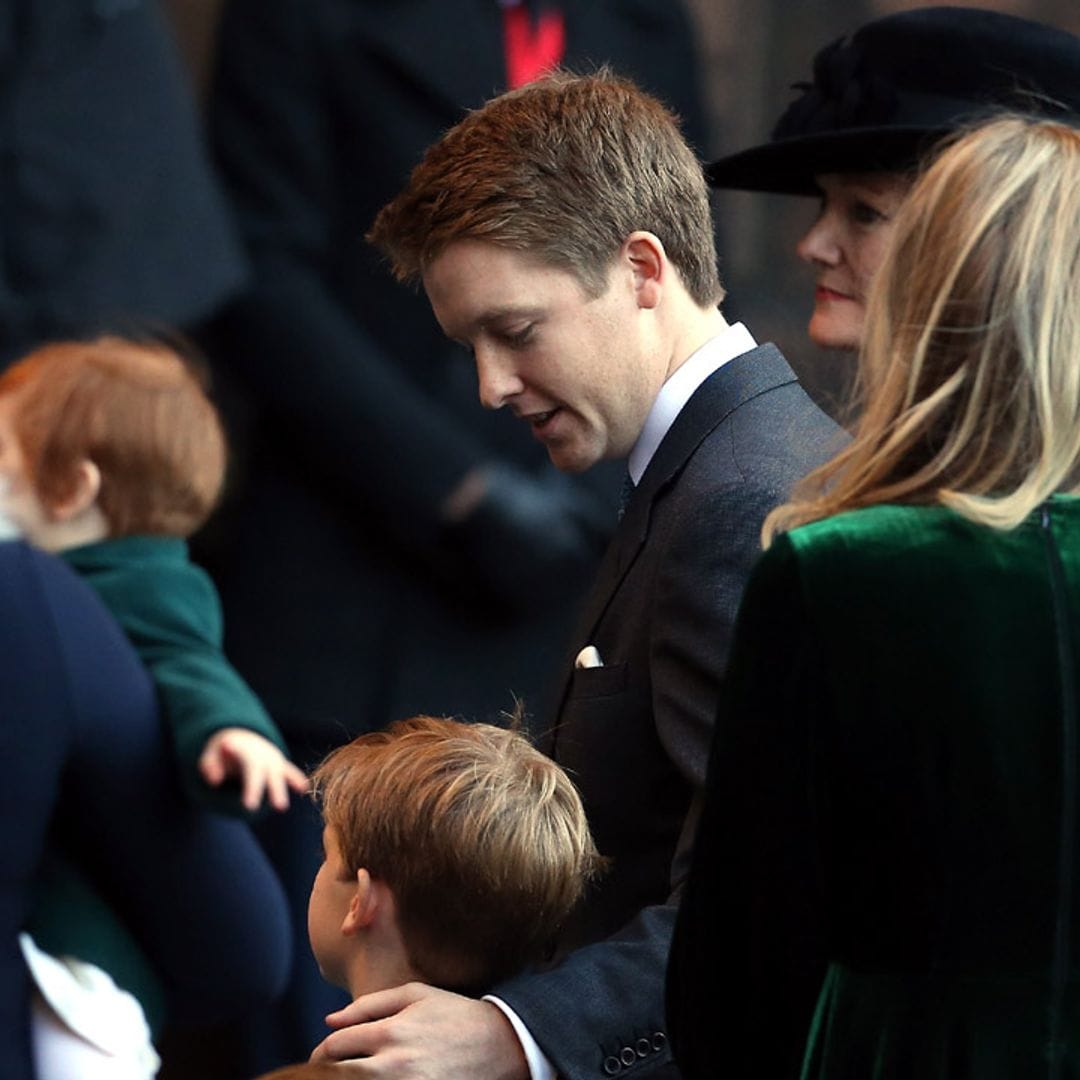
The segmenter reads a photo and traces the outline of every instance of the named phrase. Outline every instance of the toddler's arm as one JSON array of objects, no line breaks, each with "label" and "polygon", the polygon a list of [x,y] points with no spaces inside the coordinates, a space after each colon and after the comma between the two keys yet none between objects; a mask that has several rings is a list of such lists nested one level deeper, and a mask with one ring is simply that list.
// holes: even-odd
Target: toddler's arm
[{"label": "toddler's arm", "polygon": [[285,811],[289,804],[289,790],[304,794],[309,786],[304,772],[291,762],[274,743],[256,732],[243,727],[228,727],[217,730],[207,741],[198,760],[198,770],[207,784],[216,787],[229,777],[239,778],[242,789],[242,805],[249,811],[255,811],[262,805],[264,793],[274,810]]}]

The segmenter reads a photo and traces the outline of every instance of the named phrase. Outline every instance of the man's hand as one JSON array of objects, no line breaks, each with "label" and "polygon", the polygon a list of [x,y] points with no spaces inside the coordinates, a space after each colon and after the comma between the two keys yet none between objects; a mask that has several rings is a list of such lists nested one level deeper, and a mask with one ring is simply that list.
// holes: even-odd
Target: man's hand
[{"label": "man's hand", "polygon": [[228,778],[238,777],[242,785],[242,804],[248,811],[259,809],[265,794],[271,806],[278,811],[287,810],[289,803],[289,789],[301,794],[308,790],[308,779],[272,742],[250,729],[236,727],[219,729],[207,741],[199,759],[199,771],[208,785],[216,787]]},{"label": "man's hand", "polygon": [[362,1059],[350,1062],[350,1075],[399,1080],[530,1080],[523,1050],[508,1020],[496,1006],[414,982],[403,986],[362,996],[345,1008],[326,1017],[328,1025],[337,1029],[312,1052],[311,1061]]}]

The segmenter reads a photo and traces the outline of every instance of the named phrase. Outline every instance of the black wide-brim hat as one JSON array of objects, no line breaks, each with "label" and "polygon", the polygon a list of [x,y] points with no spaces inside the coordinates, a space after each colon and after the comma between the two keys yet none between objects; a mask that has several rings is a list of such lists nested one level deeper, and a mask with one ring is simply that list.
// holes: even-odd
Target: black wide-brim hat
[{"label": "black wide-brim hat", "polygon": [[1080,118],[1080,39],[1067,32],[1013,16],[971,8],[933,7],[900,13],[865,24],[850,39],[840,38],[815,55],[812,82],[794,85],[803,92],[780,117],[769,142],[718,160],[705,169],[710,182],[715,187],[783,193],[812,194],[819,191],[813,179],[817,174],[912,170],[940,138],[961,127],[1005,110],[1075,122]]}]

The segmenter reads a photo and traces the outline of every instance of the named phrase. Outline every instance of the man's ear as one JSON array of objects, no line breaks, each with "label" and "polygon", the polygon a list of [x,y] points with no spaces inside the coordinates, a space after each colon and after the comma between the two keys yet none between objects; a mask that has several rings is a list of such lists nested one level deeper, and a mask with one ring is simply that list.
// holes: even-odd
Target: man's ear
[{"label": "man's ear", "polygon": [[377,916],[379,905],[379,895],[369,872],[364,868],[360,868],[356,875],[356,887],[350,900],[348,909],[342,924],[342,934],[352,935],[371,926]]},{"label": "man's ear", "polygon": [[663,244],[655,234],[645,231],[634,231],[624,242],[621,255],[629,264],[633,274],[634,291],[639,308],[652,309],[659,304],[669,268],[669,263]]},{"label": "man's ear", "polygon": [[77,517],[86,510],[95,505],[101,490],[102,477],[98,466],[89,459],[82,459],[76,467],[74,479],[70,492],[65,496],[49,505],[49,514],[56,522],[67,522]]}]

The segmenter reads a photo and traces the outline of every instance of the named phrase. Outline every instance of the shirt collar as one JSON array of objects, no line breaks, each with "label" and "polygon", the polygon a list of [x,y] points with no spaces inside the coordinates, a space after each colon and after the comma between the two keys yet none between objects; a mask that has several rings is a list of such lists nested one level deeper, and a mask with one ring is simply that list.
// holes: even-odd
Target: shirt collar
[{"label": "shirt collar", "polygon": [[731,325],[703,345],[672,373],[662,386],[651,408],[639,437],[629,455],[628,470],[632,482],[637,485],[664,437],[685,405],[705,380],[727,362],[755,348],[757,343],[743,323],[739,322]]}]

